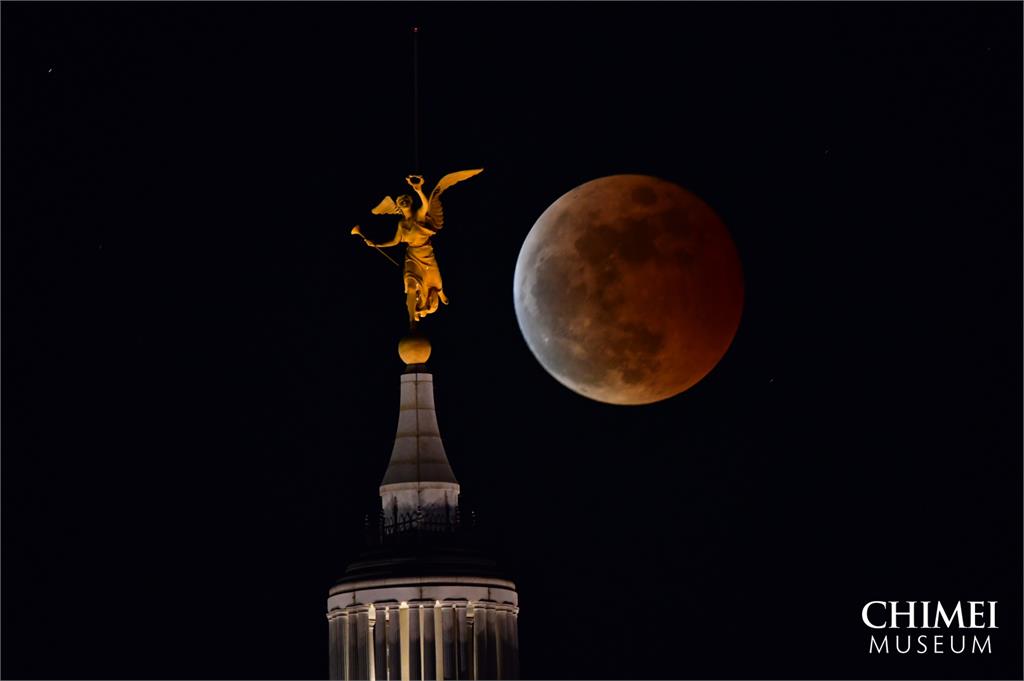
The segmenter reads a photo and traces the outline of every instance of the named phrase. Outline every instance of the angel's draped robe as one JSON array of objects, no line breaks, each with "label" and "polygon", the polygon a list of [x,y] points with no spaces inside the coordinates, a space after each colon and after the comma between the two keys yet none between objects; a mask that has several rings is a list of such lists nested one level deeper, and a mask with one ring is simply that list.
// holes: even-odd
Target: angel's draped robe
[{"label": "angel's draped robe", "polygon": [[407,294],[411,287],[418,288],[420,293],[417,305],[417,312],[433,313],[437,309],[439,300],[444,300],[442,281],[437,262],[430,240],[437,232],[425,225],[412,220],[404,220],[400,222],[401,238],[406,244],[404,271],[404,289]]}]

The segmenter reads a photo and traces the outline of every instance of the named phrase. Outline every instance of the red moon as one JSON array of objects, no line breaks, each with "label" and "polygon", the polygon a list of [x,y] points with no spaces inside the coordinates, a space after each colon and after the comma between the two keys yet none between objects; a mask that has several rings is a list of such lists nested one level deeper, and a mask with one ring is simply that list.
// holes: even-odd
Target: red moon
[{"label": "red moon", "polygon": [[744,293],[742,271],[736,247],[723,222],[705,202],[680,186],[651,176],[615,175],[590,181],[563,195],[542,214],[526,238],[517,261],[513,289],[515,312],[526,343],[543,367],[562,384],[584,396],[601,402],[623,405],[648,404],[674,396],[692,387],[711,371],[729,348],[740,322]]}]

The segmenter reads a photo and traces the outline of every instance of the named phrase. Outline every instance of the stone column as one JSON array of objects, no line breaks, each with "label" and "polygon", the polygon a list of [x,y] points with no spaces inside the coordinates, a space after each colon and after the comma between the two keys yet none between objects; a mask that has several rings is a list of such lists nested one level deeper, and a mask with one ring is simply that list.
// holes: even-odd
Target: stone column
[{"label": "stone column", "polygon": [[457,663],[458,655],[458,632],[456,618],[456,605],[447,603],[442,609],[443,651],[443,674],[441,678],[447,681],[457,679],[458,667]]},{"label": "stone column", "polygon": [[341,662],[340,619],[334,612],[328,613],[329,633],[329,679],[336,680],[343,678],[340,674],[341,668]]},{"label": "stone column", "polygon": [[445,678],[444,673],[444,639],[443,616],[443,605],[438,601],[433,606],[432,611],[434,618],[434,657],[435,661],[434,678],[441,681]]},{"label": "stone column", "polygon": [[475,608],[473,602],[468,602],[466,612],[466,644],[469,651],[468,662],[468,670],[466,679],[478,680],[477,670],[479,669],[477,664],[479,652],[475,630]]},{"label": "stone column", "polygon": [[346,608],[348,637],[346,642],[347,658],[347,674],[346,679],[349,681],[355,681],[366,677],[359,675],[359,661],[360,657],[359,636],[359,617],[354,608]]},{"label": "stone column", "polygon": [[474,639],[476,644],[475,679],[494,679],[495,675],[491,673],[489,663],[493,654],[489,639],[489,613],[485,602],[474,603]]},{"label": "stone column", "polygon": [[503,673],[503,656],[502,637],[503,633],[502,614],[500,610],[496,606],[492,606],[489,612],[489,639],[491,643],[493,666],[493,676],[490,678],[499,679],[503,679],[507,678]]},{"label": "stone column", "polygon": [[433,603],[429,602],[419,603],[421,619],[422,678],[426,681],[436,681],[435,639]]},{"label": "stone column", "polygon": [[387,653],[387,628],[386,607],[375,608],[375,619],[373,631],[374,659],[373,679],[384,681],[388,680]]},{"label": "stone column", "polygon": [[401,681],[402,677],[401,648],[402,642],[399,610],[398,603],[388,605],[386,613],[388,619],[387,642],[387,663],[388,681]]},{"label": "stone column", "polygon": [[410,662],[410,637],[409,608],[404,602],[399,608],[400,640],[399,653],[401,673],[400,674],[401,681],[411,681]]},{"label": "stone column", "polygon": [[369,668],[370,653],[372,649],[372,641],[369,636],[369,615],[368,608],[364,606],[357,609],[356,614],[356,658],[357,662],[355,679],[364,680],[370,679]]},{"label": "stone column", "polygon": [[468,681],[473,679],[473,656],[474,652],[471,621],[468,615],[468,603],[460,602],[455,606],[456,627],[457,637],[455,642],[456,648],[456,678],[462,681]]},{"label": "stone column", "polygon": [[486,654],[481,664],[481,678],[490,679],[500,679],[498,666],[499,654],[499,642],[497,638],[497,615],[494,602],[480,602],[481,609],[486,617],[486,622],[477,623],[478,629],[482,629],[482,633],[486,642]]},{"label": "stone column", "polygon": [[498,669],[498,679],[509,679],[512,677],[511,668],[511,648],[509,634],[509,614],[507,606],[503,604],[496,608],[495,613],[497,624],[496,629],[497,633]]},{"label": "stone column", "polygon": [[410,681],[415,681],[422,680],[422,668],[421,664],[422,660],[421,637],[421,611],[417,603],[410,603],[408,607],[409,637],[409,644],[407,649],[407,653],[409,660],[409,669]]},{"label": "stone column", "polygon": [[375,606],[371,603],[368,608],[368,624],[367,647],[368,671],[367,679],[370,681],[375,681],[376,677],[375,635],[376,613]]},{"label": "stone column", "polygon": [[510,621],[511,623],[511,635],[513,655],[513,679],[520,679],[519,652],[518,627],[518,614],[519,610],[516,606],[512,612]]},{"label": "stone column", "polygon": [[346,609],[338,618],[340,622],[339,627],[341,631],[341,641],[340,660],[341,666],[339,678],[344,681],[348,681],[349,677],[349,640],[350,636],[349,617]]}]

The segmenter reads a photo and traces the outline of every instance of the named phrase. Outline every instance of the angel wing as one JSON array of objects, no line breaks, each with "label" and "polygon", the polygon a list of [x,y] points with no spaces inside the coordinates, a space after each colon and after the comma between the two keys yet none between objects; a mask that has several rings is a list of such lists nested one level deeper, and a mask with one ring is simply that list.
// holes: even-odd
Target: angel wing
[{"label": "angel wing", "polygon": [[477,169],[454,172],[445,176],[440,180],[431,193],[428,204],[429,206],[427,219],[436,230],[442,229],[444,217],[440,196],[445,190],[461,181],[468,179],[482,172],[483,168]]},{"label": "angel wing", "polygon": [[376,207],[371,210],[371,213],[376,215],[397,214],[402,214],[401,210],[395,203],[390,196],[386,196]]}]

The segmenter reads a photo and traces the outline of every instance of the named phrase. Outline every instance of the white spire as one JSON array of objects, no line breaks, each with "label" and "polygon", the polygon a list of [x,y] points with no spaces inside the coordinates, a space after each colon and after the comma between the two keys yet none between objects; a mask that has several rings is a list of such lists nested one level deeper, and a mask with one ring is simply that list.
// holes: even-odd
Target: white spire
[{"label": "white spire", "polygon": [[424,370],[422,365],[413,365],[401,376],[399,417],[395,440],[388,468],[381,483],[380,492],[385,518],[392,518],[421,510],[449,508],[454,509],[458,504],[459,486],[447,458],[438,428],[434,403],[432,375]]}]

